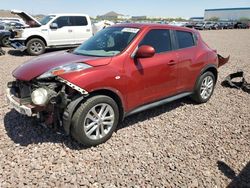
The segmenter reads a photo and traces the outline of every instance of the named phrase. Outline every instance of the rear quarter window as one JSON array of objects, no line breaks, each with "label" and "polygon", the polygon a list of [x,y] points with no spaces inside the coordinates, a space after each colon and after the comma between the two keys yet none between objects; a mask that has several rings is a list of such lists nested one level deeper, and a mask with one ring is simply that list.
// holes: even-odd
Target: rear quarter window
[{"label": "rear quarter window", "polygon": [[181,31],[176,31],[176,32],[178,47],[180,49],[191,47],[196,45],[195,43],[193,34],[191,32]]}]

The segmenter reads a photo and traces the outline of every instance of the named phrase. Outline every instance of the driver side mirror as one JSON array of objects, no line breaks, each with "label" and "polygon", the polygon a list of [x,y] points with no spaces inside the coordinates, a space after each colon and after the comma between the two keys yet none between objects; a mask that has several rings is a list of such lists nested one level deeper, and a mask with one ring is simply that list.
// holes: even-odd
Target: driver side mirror
[{"label": "driver side mirror", "polygon": [[135,58],[149,58],[154,56],[155,54],[155,49],[151,46],[147,45],[143,45],[139,47],[135,55]]},{"label": "driver side mirror", "polygon": [[58,28],[58,24],[56,23],[51,23],[50,28],[53,29],[57,29]]}]

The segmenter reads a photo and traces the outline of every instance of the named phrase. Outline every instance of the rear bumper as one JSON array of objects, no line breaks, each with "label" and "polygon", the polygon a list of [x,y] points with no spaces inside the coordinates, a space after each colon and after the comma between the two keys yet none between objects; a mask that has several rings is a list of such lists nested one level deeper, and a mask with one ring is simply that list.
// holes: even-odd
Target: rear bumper
[{"label": "rear bumper", "polygon": [[225,58],[222,56],[218,54],[217,53],[218,59],[218,67],[220,67],[226,64],[226,62],[227,64],[230,58],[230,56],[229,56],[226,58]]},{"label": "rear bumper", "polygon": [[11,93],[9,87],[6,91],[6,97],[7,101],[11,107],[15,109],[15,110],[21,114],[26,115],[30,117],[36,115],[34,112],[35,106],[28,104],[30,105],[25,105],[20,103],[20,100],[13,95]]}]

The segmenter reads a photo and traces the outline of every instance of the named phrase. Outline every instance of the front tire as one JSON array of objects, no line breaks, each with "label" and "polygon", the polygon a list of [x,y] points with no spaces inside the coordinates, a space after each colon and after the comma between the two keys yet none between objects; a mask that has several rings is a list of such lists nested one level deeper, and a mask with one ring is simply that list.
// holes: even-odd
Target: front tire
[{"label": "front tire", "polygon": [[215,85],[215,77],[213,73],[209,71],[201,75],[197,82],[193,95],[191,96],[194,101],[200,104],[202,103],[206,103],[211,97],[213,93]]},{"label": "front tire", "polygon": [[33,55],[31,56],[35,56],[43,54],[45,51],[45,46],[44,42],[40,39],[36,38],[34,38],[28,41],[26,47],[27,45],[27,50],[28,54]]},{"label": "front tire", "polygon": [[98,95],[92,97],[88,99],[78,108],[73,116],[72,120],[72,124],[71,133],[74,139],[86,146],[95,146],[105,142],[109,139],[116,128],[119,120],[119,110],[117,105],[115,101],[111,98],[107,96],[102,95]]}]

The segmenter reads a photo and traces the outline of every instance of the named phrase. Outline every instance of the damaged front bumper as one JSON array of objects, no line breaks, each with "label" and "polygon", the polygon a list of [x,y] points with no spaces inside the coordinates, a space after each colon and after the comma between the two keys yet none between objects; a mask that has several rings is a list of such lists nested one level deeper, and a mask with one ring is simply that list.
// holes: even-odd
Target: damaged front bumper
[{"label": "damaged front bumper", "polygon": [[6,91],[6,97],[7,101],[11,107],[12,107],[18,112],[21,114],[26,115],[30,117],[34,116],[37,114],[34,111],[35,108],[36,107],[30,104],[21,104],[20,99],[19,99],[12,94],[11,93],[11,89],[8,88]]},{"label": "damaged front bumper", "polygon": [[[12,108],[21,114],[25,115],[29,117],[37,117],[39,122],[48,126],[55,126],[53,127],[63,126],[66,133],[69,134],[70,130],[71,121],[76,108],[83,99],[89,95],[87,91],[72,83],[59,77],[51,80],[34,80],[29,82],[17,80],[12,82],[7,83],[8,88],[6,91],[6,97],[9,104]],[[35,102],[35,95],[31,94],[42,88],[47,91],[46,99],[46,103],[40,105]]]}]

